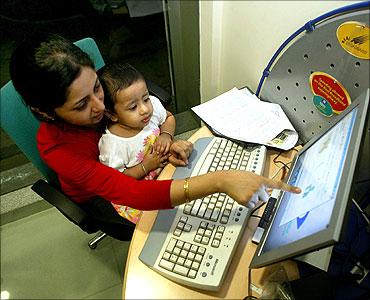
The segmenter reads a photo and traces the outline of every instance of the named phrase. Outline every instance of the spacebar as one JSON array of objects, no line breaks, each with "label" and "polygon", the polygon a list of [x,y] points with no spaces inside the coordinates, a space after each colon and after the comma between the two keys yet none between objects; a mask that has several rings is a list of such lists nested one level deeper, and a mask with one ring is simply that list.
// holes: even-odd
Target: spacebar
[{"label": "spacebar", "polygon": [[208,173],[210,166],[212,163],[214,156],[212,155],[207,155],[206,159],[202,161],[197,161],[199,162],[194,168],[191,175],[194,176],[200,175]]}]

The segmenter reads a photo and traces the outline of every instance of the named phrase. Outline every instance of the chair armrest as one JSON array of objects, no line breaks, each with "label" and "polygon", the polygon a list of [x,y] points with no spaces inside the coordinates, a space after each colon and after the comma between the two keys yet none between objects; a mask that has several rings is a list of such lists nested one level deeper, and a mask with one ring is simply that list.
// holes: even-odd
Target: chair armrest
[{"label": "chair armrest", "polygon": [[54,206],[67,218],[72,222],[81,227],[85,231],[92,233],[98,231],[89,219],[90,218],[85,211],[65,195],[52,185],[41,179],[34,183],[31,189],[48,202]]},{"label": "chair armrest", "polygon": [[148,88],[149,93],[157,97],[162,103],[164,107],[168,106],[172,101],[171,95],[165,90],[159,86],[155,83],[151,81],[146,79],[146,83]]}]

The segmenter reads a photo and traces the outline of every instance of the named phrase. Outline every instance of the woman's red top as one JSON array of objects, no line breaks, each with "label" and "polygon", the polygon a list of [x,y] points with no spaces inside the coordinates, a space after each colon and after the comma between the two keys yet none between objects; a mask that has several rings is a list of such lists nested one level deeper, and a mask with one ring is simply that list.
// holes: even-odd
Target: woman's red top
[{"label": "woman's red top", "polygon": [[41,157],[49,167],[57,173],[63,192],[76,202],[82,203],[96,196],[100,196],[111,202],[142,210],[151,210],[171,208],[170,195],[170,188],[172,180],[137,180],[131,177],[125,175],[114,169],[101,164],[98,159],[98,144],[101,134],[93,129],[82,128],[69,125],[60,125],[42,122],[37,134],[37,141],[38,147]]}]

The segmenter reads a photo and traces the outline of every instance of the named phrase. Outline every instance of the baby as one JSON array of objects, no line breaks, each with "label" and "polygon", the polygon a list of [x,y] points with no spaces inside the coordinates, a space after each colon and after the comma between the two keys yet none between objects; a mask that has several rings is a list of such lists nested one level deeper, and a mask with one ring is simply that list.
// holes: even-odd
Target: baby
[{"label": "baby", "polygon": [[[99,142],[100,161],[104,164],[137,179],[155,179],[161,170],[167,163],[170,149],[175,129],[175,117],[163,107],[158,98],[149,95],[145,80],[142,74],[129,64],[115,64],[106,67],[101,75],[101,81],[104,88],[105,98],[106,115],[109,119],[109,123]],[[112,204],[120,215],[136,223],[141,215],[140,211],[128,207]]]}]

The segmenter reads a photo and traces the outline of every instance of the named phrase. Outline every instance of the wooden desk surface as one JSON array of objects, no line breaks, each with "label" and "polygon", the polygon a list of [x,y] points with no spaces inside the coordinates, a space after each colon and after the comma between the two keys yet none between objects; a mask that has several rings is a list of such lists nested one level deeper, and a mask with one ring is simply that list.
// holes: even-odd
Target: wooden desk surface
[{"label": "wooden desk surface", "polygon": [[[236,250],[233,258],[226,275],[224,283],[220,290],[216,292],[212,292],[189,288],[165,278],[142,263],[138,258],[157,215],[157,211],[146,211],[143,215],[136,227],[130,246],[125,271],[123,289],[123,299],[215,299],[219,298],[238,299],[242,299],[247,296],[248,268],[257,246],[251,242],[251,238],[260,219],[254,218],[250,218],[244,233]],[[268,267],[252,270],[252,282],[255,287],[263,287],[263,281],[278,267],[283,266],[287,272],[289,280],[298,279],[298,271],[294,262],[290,261],[284,261],[284,262]],[[268,150],[268,155],[265,168],[265,176],[274,174],[278,168],[273,162],[274,157],[278,156],[278,151]],[[198,138],[213,135],[206,127],[201,127],[188,141],[195,142]],[[168,165],[162,172],[159,179],[163,179],[170,178],[175,170],[172,165]],[[292,151],[280,155],[278,159],[287,162],[291,160],[293,155]],[[255,296],[261,296],[257,293],[254,293]]]}]

